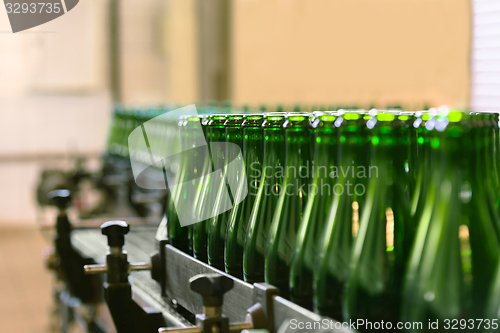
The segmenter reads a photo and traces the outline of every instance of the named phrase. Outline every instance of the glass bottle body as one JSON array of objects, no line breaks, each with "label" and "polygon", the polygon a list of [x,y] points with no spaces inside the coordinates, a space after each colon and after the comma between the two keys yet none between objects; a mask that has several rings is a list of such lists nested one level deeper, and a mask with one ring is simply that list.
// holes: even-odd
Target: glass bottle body
[{"label": "glass bottle body", "polygon": [[241,180],[246,181],[247,193],[244,199],[239,198],[245,195],[243,184],[240,186],[236,195],[236,204],[231,212],[228,224],[225,254],[225,268],[227,273],[239,278],[243,279],[243,256],[245,239],[249,220],[258,191],[258,186],[262,172],[263,152],[264,149],[262,124],[265,118],[261,115],[256,115],[252,116],[247,116],[243,124],[243,149],[246,179]]},{"label": "glass bottle body", "polygon": [[405,165],[396,156],[403,154],[407,147],[399,144],[395,133],[394,114],[390,113],[379,113],[367,122],[370,129],[370,158],[377,171],[377,175],[369,179],[360,217],[358,233],[354,242],[349,272],[345,287],[345,294],[343,302],[344,320],[364,319],[371,321],[378,321],[382,320],[396,324],[399,318],[401,286],[405,264],[413,238],[411,224],[409,218],[409,203],[402,199],[407,196],[403,191],[409,187],[406,182]]},{"label": "glass bottle body", "polygon": [[339,164],[333,170],[331,174],[336,181],[333,188],[333,198],[328,210],[322,237],[319,243],[320,248],[316,261],[316,273],[314,277],[314,309],[321,314],[329,316],[338,320],[342,319],[342,302],[346,279],[348,274],[353,241],[359,229],[359,218],[365,194],[366,182],[372,172],[378,172],[368,165],[367,156],[367,138],[364,128],[366,122],[360,114],[346,113],[336,121],[338,135],[337,158]]},{"label": "glass bottle body", "polygon": [[283,154],[284,150],[284,138],[282,126],[285,120],[285,116],[268,116],[263,124],[264,136],[264,160],[262,174],[257,193],[250,217],[244,246],[243,263],[244,277],[245,281],[252,283],[257,282],[264,282],[264,275],[265,253],[267,246],[269,230],[277,203],[279,197],[282,180],[284,176],[284,158]]},{"label": "glass bottle body", "polygon": [[321,114],[311,121],[314,128],[313,142],[314,166],[312,170],[314,173],[308,197],[298,231],[293,252],[290,270],[290,296],[292,301],[312,311],[313,305],[313,279],[316,260],[319,251],[325,223],[333,196],[333,187],[335,183],[335,178],[329,175],[337,160],[336,152],[337,148],[337,134],[334,123],[338,116]]},{"label": "glass bottle body", "polygon": [[265,278],[266,282],[277,287],[280,291],[280,297],[289,298],[289,283],[291,259],[294,248],[297,231],[303,215],[303,209],[307,200],[310,180],[311,167],[310,150],[310,123],[307,115],[294,114],[288,118],[284,125],[285,129],[285,174],[269,232],[269,239],[266,251],[265,264]]},{"label": "glass bottle body", "polygon": [[495,264],[498,260],[499,241],[498,218],[491,215],[486,198],[483,175],[480,170],[484,161],[484,154],[480,157],[484,143],[480,129],[467,115],[458,111],[452,111],[446,116],[439,116],[436,121],[436,130],[429,133],[432,159],[435,166],[432,171],[423,212],[419,222],[405,277],[401,318],[408,321],[423,320],[484,319],[485,300],[493,280]]},{"label": "glass bottle body", "polygon": [[[242,146],[242,130],[241,126],[244,119],[242,115],[230,115],[225,122],[223,127],[225,131],[223,138],[219,138],[218,141],[224,139],[227,144],[217,148],[216,156],[224,162],[221,167],[220,180],[216,194],[214,209],[214,215],[209,222],[208,253],[208,263],[213,266],[224,271],[224,249],[226,240],[227,226],[232,209],[225,210],[230,201],[235,202],[234,198],[237,194],[239,185],[236,189],[235,193],[231,193],[231,184],[239,184],[244,177],[244,171],[243,167],[241,150]],[[235,150],[236,146],[240,149]],[[217,213],[223,211],[220,215]],[[229,145],[234,144],[235,146]]]}]

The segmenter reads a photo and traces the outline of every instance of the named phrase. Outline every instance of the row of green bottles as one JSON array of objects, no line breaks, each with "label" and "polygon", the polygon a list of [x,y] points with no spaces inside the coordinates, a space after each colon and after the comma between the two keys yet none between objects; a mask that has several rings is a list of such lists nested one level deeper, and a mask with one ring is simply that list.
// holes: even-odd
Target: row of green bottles
[{"label": "row of green bottles", "polygon": [[[141,105],[137,106],[131,105],[115,105],[112,115],[107,138],[106,147],[107,152],[111,155],[128,158],[128,137],[133,130],[147,121],[165,113],[181,108],[183,105],[167,104],[162,105]],[[259,110],[253,110],[247,106],[240,108],[233,107],[230,102],[217,103],[216,101],[211,101],[196,105],[198,115],[229,114],[254,114],[257,112],[262,112],[272,109],[268,106],[262,105]],[[356,110],[359,108],[355,105],[333,105],[328,107],[319,105],[301,105],[286,107],[287,112],[300,112],[304,110],[316,111],[337,110],[341,109],[346,110]],[[280,104],[273,109],[281,112],[285,111],[285,107]],[[176,123],[164,123],[165,128],[177,124]],[[165,132],[157,136],[165,138]],[[399,109],[399,106],[387,108]],[[169,132],[175,131],[167,131],[167,137]]]},{"label": "row of green bottles", "polygon": [[147,109],[143,110],[138,110],[134,108],[124,108],[116,107],[114,110],[106,145],[106,149],[109,154],[113,156],[117,156],[126,158],[129,156],[128,145],[128,138],[131,132],[145,121],[151,118],[153,113],[152,110]]},{"label": "row of green bottles", "polygon": [[[193,212],[201,222],[182,228],[175,218],[175,209],[169,207],[168,230],[171,243],[201,260],[249,282],[266,282],[278,286],[281,295],[307,308],[339,320],[350,320],[423,322],[425,331],[427,320],[499,318],[500,260],[498,255],[500,234],[500,204],[498,114],[488,113],[477,114],[441,109],[414,113],[398,111],[340,111],[305,113],[220,114],[182,118],[178,124],[184,136],[190,134],[190,124],[203,129],[208,153],[200,153],[202,158],[187,154],[179,160],[178,183],[201,178],[195,193],[185,193],[181,185],[173,195],[175,202],[194,197]],[[233,207],[221,210],[223,193],[229,193]],[[241,154],[236,154],[223,145],[215,145],[222,142],[241,147]],[[229,162],[243,160],[243,168],[229,168]]]}]

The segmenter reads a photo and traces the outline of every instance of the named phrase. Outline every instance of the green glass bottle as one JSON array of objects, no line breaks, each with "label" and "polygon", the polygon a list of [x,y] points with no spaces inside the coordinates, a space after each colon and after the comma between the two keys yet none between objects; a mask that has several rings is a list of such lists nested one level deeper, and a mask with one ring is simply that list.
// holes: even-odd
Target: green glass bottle
[{"label": "green glass bottle", "polygon": [[490,214],[485,198],[488,194],[485,190],[481,173],[478,169],[484,161],[484,156],[479,156],[485,141],[480,138],[482,132],[481,125],[471,119],[468,114],[455,110],[437,116],[433,131],[429,133],[431,152],[434,167],[431,171],[431,177],[425,198],[425,208],[419,222],[405,277],[401,315],[403,321],[425,321],[438,319],[442,324],[446,320],[480,318],[484,318],[484,305],[494,273],[495,265],[498,260],[499,246],[498,219]]},{"label": "green glass bottle", "polygon": [[125,129],[122,133],[121,142],[121,151],[120,156],[129,159],[128,139],[133,130],[142,125],[146,119],[145,116],[145,111],[143,108],[133,107],[129,107],[127,113],[127,118],[125,122]]},{"label": "green glass bottle", "polygon": [[308,114],[294,114],[288,116],[284,124],[285,152],[285,176],[281,185],[281,189],[270,227],[265,259],[265,278],[266,282],[277,287],[280,291],[280,297],[289,298],[289,284],[290,268],[297,230],[302,219],[303,210],[307,200],[312,169],[310,149],[311,125]]},{"label": "green glass bottle", "polygon": [[248,104],[244,104],[242,107],[242,109],[243,113],[248,114],[251,112],[251,108]]},{"label": "green glass bottle", "polygon": [[361,113],[348,112],[343,114],[335,120],[337,136],[337,145],[336,154],[331,157],[338,161],[331,164],[329,176],[335,181],[332,189],[333,197],[332,201],[327,208],[327,214],[324,222],[325,226],[318,241],[318,251],[315,263],[316,269],[314,276],[314,309],[319,313],[340,320],[342,319],[342,306],[343,292],[348,272],[353,241],[359,229],[359,215],[361,210],[367,179],[375,171],[368,165],[367,156],[367,146],[368,140],[365,129],[366,125],[365,116]]},{"label": "green glass bottle", "polygon": [[176,177],[176,183],[175,190],[171,191],[170,198],[167,205],[167,230],[169,242],[175,247],[187,253],[192,254],[192,250],[189,237],[190,226],[182,227],[178,216],[177,211],[188,211],[191,207],[193,198],[196,197],[195,188],[188,183],[193,182],[202,175],[202,171],[199,165],[202,161],[201,155],[205,147],[195,149],[191,149],[193,142],[198,141],[197,136],[202,135],[199,130],[202,118],[199,116],[184,116],[179,120],[182,153],[180,154],[178,171]]},{"label": "green glass bottle", "polygon": [[[488,129],[484,132],[485,150],[477,155],[484,156],[485,159],[482,173],[485,187],[489,188],[491,195],[484,198],[487,202],[493,220],[498,222],[499,218],[495,216],[498,211],[500,190],[498,191],[499,178],[498,167],[499,166],[498,153],[500,146],[498,122],[498,113],[486,113],[484,116],[484,126]],[[497,262],[492,280],[487,290],[487,300],[485,303],[485,308],[480,318],[489,319],[491,324],[494,319],[500,323],[500,257]],[[495,328],[484,326],[483,332],[491,332]],[[491,208],[492,199],[496,201],[496,208],[493,212]]]},{"label": "green glass bottle", "polygon": [[[246,179],[246,184],[239,185],[235,201],[237,203],[232,210],[229,218],[225,251],[225,268],[227,273],[239,278],[243,279],[243,254],[245,238],[248,225],[257,193],[261,175],[264,153],[263,132],[262,125],[265,119],[263,115],[247,115],[242,125],[243,133],[243,149]],[[240,197],[247,195],[244,199]],[[245,192],[245,185],[247,190]]]},{"label": "green glass bottle", "polygon": [[[403,208],[405,213],[404,218],[407,219],[405,223],[405,234],[413,238],[415,234],[417,223],[411,220],[411,202],[416,183],[417,176],[415,170],[416,166],[413,160],[417,158],[416,149],[417,142],[416,129],[414,125],[417,118],[413,112],[402,112],[394,111],[395,118],[393,124],[395,128],[396,146],[398,154],[392,157],[396,167],[397,177],[397,182],[393,186],[396,190],[397,196],[395,200],[398,205]],[[412,240],[404,243],[407,247],[405,253],[410,251]],[[400,170],[402,165],[404,173]]]},{"label": "green glass bottle", "polygon": [[495,327],[491,325],[495,319],[497,325],[500,320],[500,296],[500,257],[495,267],[495,273],[494,273],[491,285],[488,291],[489,295],[485,303],[485,309],[481,319],[485,319],[488,320],[487,325],[483,325],[481,332],[488,332],[497,331],[498,325],[495,330]]},{"label": "green glass bottle", "polygon": [[[218,152],[222,154],[221,159],[224,163],[220,182],[214,207],[215,212],[224,211],[223,213],[215,215],[209,222],[208,253],[208,260],[209,264],[221,270],[224,270],[224,249],[226,238],[227,226],[232,209],[226,210],[225,206],[229,204],[228,199],[235,203],[234,196],[237,196],[238,187],[234,188],[234,194],[231,190],[231,184],[239,184],[244,177],[244,168],[243,157],[241,150],[243,146],[242,125],[244,120],[244,116],[240,114],[238,115],[228,115],[223,125],[225,142],[233,144],[237,146],[219,146],[226,151]],[[215,124],[210,129],[216,129]],[[228,191],[230,198],[227,198]]]},{"label": "green glass bottle", "polygon": [[[203,114],[201,123],[204,136],[207,143],[207,148],[205,156],[203,156],[202,177],[199,183],[196,205],[195,206],[195,215],[198,222],[190,226],[189,235],[191,253],[196,258],[207,263],[208,261],[206,246],[208,234],[208,228],[207,217],[210,213],[209,199],[204,195],[210,192],[211,186],[210,180],[212,168],[211,164],[210,143],[210,138],[208,126],[211,115],[207,114]],[[204,112],[210,112],[210,110],[203,109]]]},{"label": "green glass bottle", "polygon": [[429,170],[433,170],[433,159],[431,154],[430,137],[429,131],[435,128],[434,127],[436,122],[435,114],[429,113],[423,113],[417,112],[413,126],[417,132],[417,164],[413,167],[417,170],[415,184],[411,194],[410,217],[413,224],[417,226],[424,211],[425,203],[426,202],[425,197],[427,193],[430,181],[430,174]]},{"label": "green glass bottle", "polygon": [[[498,138],[498,122],[496,113],[488,112],[483,112],[481,113],[474,113],[474,118],[479,124],[473,128],[480,129],[476,131],[477,140],[483,141],[482,147],[478,147],[477,154],[482,159],[476,159],[476,161],[482,161],[479,167],[483,176],[482,177],[484,185],[491,195],[486,199],[490,208],[500,212],[500,178],[498,173],[497,164],[499,162],[496,157],[496,149],[499,149],[496,145],[500,144],[500,141],[497,142]],[[495,208],[491,207],[494,203]]]},{"label": "green glass bottle", "polygon": [[386,112],[379,112],[367,121],[370,139],[370,154],[371,162],[376,168],[377,174],[372,176],[369,180],[359,222],[359,230],[354,243],[348,277],[346,283],[343,304],[344,320],[364,319],[370,321],[382,321],[396,323],[399,317],[401,285],[405,264],[413,239],[411,223],[409,217],[409,204],[405,199],[408,195],[402,191],[409,187],[405,182],[405,166],[397,156],[405,153],[407,147],[398,140],[396,117],[394,113]]},{"label": "green glass bottle", "polygon": [[132,108],[128,107],[122,106],[121,113],[121,124],[120,128],[119,135],[116,139],[116,147],[115,151],[116,155],[123,158],[127,156],[128,151],[127,146],[128,148],[128,136],[133,128],[134,124],[134,112]]},{"label": "green glass bottle", "polygon": [[330,177],[331,167],[337,163],[337,132],[334,124],[339,115],[330,115],[320,112],[311,118],[314,133],[312,138],[314,159],[314,176],[295,242],[290,269],[290,296],[292,301],[304,307],[313,310],[313,275],[322,237],[324,233],[324,227],[333,196],[333,188],[336,178]]},{"label": "green glass bottle", "polygon": [[225,142],[225,133],[224,124],[226,120],[226,115],[222,114],[216,114],[208,117],[202,124],[205,128],[207,134],[208,152],[205,176],[197,210],[198,210],[198,220],[201,221],[193,225],[192,245],[194,257],[204,262],[208,262],[208,239],[209,235],[210,221],[214,215],[214,207],[217,196],[218,186],[223,178],[224,145],[220,143]]},{"label": "green glass bottle", "polygon": [[106,143],[106,150],[109,155],[116,155],[116,146],[118,143],[120,135],[123,125],[123,115],[121,109],[119,105],[115,105],[114,107],[110,125],[109,127],[107,140]]},{"label": "green glass bottle", "polygon": [[[187,253],[189,253],[189,241],[187,237],[188,235],[184,233],[186,230],[181,228],[178,216],[175,207],[175,203],[178,199],[180,192],[180,188],[171,188],[166,208],[167,232],[167,238],[174,247],[178,248]],[[180,184],[184,176],[183,173],[185,160],[179,156],[177,160],[178,166],[175,176],[175,183]],[[182,127],[184,123],[185,116],[181,116],[178,123],[179,128],[178,130],[181,134],[183,131]],[[182,148],[185,144],[182,138],[182,133],[181,135],[180,143]]]},{"label": "green glass bottle", "polygon": [[[410,320],[414,318],[429,319],[451,319],[460,317],[463,310],[462,302],[465,298],[464,294],[470,297],[470,293],[464,293],[461,251],[461,242],[459,237],[460,213],[457,209],[460,205],[458,193],[460,189],[460,174],[459,169],[451,164],[451,153],[461,160],[461,156],[453,148],[453,144],[458,145],[458,141],[448,141],[447,145],[438,135],[438,131],[432,131],[428,136],[431,150],[428,156],[436,164],[436,168],[431,170],[431,178],[428,184],[426,193],[423,194],[421,199],[424,203],[424,209],[419,221],[416,235],[405,278],[402,300],[401,318]],[[446,266],[435,266],[437,261],[448,262]],[[446,213],[445,205],[452,205],[453,209]],[[444,288],[436,295],[435,288]],[[463,135],[463,130],[459,128],[458,135]],[[468,237],[464,237],[463,243],[468,242]],[[427,276],[426,281],[417,281]],[[467,273],[469,279],[471,278],[469,269]],[[439,304],[439,308],[434,308],[434,304]],[[465,245],[465,249],[469,249],[469,245]]]},{"label": "green glass bottle", "polygon": [[[493,156],[492,158],[494,162],[495,173],[496,173],[498,179],[498,183],[500,183],[500,112],[496,112],[493,114],[493,118],[495,123],[494,129],[492,129],[493,135],[492,142]],[[498,205],[500,208],[500,203]]]},{"label": "green glass bottle", "polygon": [[116,155],[122,158],[126,157],[126,153],[128,140],[128,135],[130,132],[130,128],[133,126],[134,122],[133,118],[134,114],[132,108],[130,107],[123,106],[121,111],[122,113],[121,129],[119,133],[119,137],[117,138],[116,151]]},{"label": "green glass bottle", "polygon": [[249,222],[245,242],[243,260],[244,279],[250,283],[259,282],[264,282],[264,276],[265,252],[267,247],[269,230],[278,200],[280,192],[282,180],[284,176],[284,150],[285,146],[283,128],[283,124],[286,120],[285,114],[281,113],[268,113],[263,124],[264,140],[264,159],[262,175]]},{"label": "green glass bottle", "polygon": [[470,315],[474,318],[483,318],[483,312],[485,308],[485,300],[489,295],[489,287],[492,281],[495,266],[500,248],[500,218],[496,202],[499,192],[497,180],[491,159],[493,154],[492,145],[494,124],[490,113],[471,113],[470,117],[472,152],[468,161],[476,161],[470,167],[470,172],[464,174],[471,186],[473,197],[464,210],[469,220],[471,257],[472,263],[473,285],[472,310]]},{"label": "green glass bottle", "polygon": [[398,125],[396,134],[399,140],[401,140],[402,150],[406,145],[406,152],[397,157],[405,159],[403,161],[405,166],[405,170],[408,180],[408,191],[404,191],[409,195],[410,199],[415,191],[418,171],[418,132],[414,125],[417,118],[415,112],[402,112],[394,112],[397,116]]},{"label": "green glass bottle", "polygon": [[117,134],[114,151],[115,155],[119,157],[123,157],[124,152],[123,154],[124,147],[123,145],[125,141],[125,137],[127,132],[127,128],[131,114],[130,109],[124,106],[122,106],[120,111],[120,128]]}]

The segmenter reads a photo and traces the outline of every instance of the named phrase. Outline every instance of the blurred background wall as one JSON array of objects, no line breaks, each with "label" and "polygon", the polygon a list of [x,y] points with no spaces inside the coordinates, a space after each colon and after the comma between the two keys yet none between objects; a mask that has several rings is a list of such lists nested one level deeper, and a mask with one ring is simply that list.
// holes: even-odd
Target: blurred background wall
[{"label": "blurred background wall", "polygon": [[447,104],[464,107],[468,104],[469,73],[470,5],[468,0],[364,0],[360,1],[338,0],[286,0],[244,0],[234,2],[234,100],[239,101],[267,101],[275,103],[340,104],[383,107],[389,104],[398,104],[410,108],[421,108],[423,102],[432,105]]},{"label": "blurred background wall", "polygon": [[492,0],[474,0],[473,11],[473,22],[472,57],[471,66],[472,71],[471,86],[472,90],[471,97],[471,106],[476,110],[489,110],[500,111],[500,1]]},{"label": "blurred background wall", "polygon": [[[355,104],[362,107],[396,104],[409,108],[446,104],[463,108],[469,106],[470,76],[471,3],[466,0],[211,0],[119,0],[119,57],[110,60],[109,25],[109,0],[84,0],[71,11],[55,20],[24,32],[12,34],[5,11],[0,10],[0,182],[0,223],[33,224],[36,219],[34,192],[39,171],[44,167],[69,163],[67,156],[77,153],[95,156],[103,151],[112,101],[109,74],[114,62],[118,61],[121,102],[127,104],[143,104],[169,102],[184,104],[215,98],[229,98],[237,105],[283,104],[318,105]],[[221,10],[199,10],[208,4]]]},{"label": "blurred background wall", "polygon": [[101,151],[107,127],[108,115],[111,105],[108,91],[107,74],[106,3],[98,0],[82,1],[73,11],[55,20],[29,30],[12,34],[5,9],[0,9],[0,119],[0,206],[0,223],[35,223],[34,188],[41,168],[63,162],[66,155],[73,153],[97,154]]}]

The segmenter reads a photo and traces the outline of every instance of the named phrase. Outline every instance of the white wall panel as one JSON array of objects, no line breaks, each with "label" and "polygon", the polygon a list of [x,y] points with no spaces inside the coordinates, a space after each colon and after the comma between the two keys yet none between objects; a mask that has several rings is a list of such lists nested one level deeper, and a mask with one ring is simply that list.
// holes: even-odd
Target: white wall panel
[{"label": "white wall panel", "polygon": [[473,0],[473,30],[472,53],[471,59],[472,63],[472,85],[471,104],[474,110],[479,111],[495,110],[500,112],[500,1],[496,0]]}]

